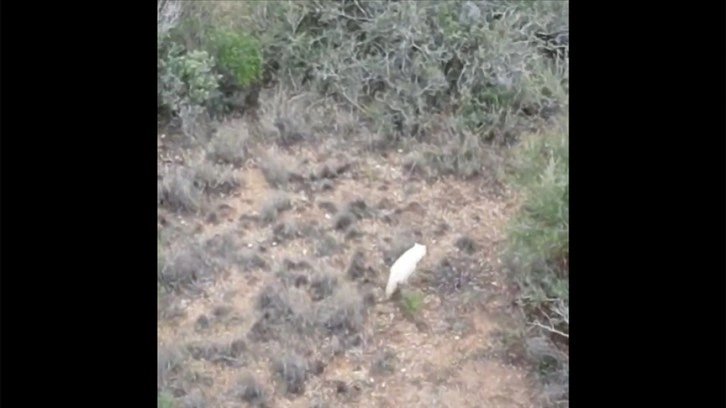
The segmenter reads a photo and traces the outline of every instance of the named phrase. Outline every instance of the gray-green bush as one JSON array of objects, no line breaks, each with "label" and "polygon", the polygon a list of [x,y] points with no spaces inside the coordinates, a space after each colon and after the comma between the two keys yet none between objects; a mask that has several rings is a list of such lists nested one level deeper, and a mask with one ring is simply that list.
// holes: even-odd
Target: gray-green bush
[{"label": "gray-green bush", "polygon": [[185,106],[201,106],[208,102],[214,95],[218,87],[218,81],[222,76],[214,72],[214,59],[206,51],[200,50],[188,51],[176,43],[169,43],[160,50],[161,55],[158,61],[158,107],[174,115],[179,114]]},{"label": "gray-green bush", "polygon": [[568,344],[569,340],[569,164],[569,133],[566,116],[558,121],[558,125],[525,139],[514,151],[513,184],[519,187],[524,202],[510,224],[505,258],[508,271],[519,287],[519,299],[536,335],[525,340],[528,354],[538,366],[544,386],[543,396],[548,403],[560,405],[567,403],[569,392],[568,384],[569,372]]},{"label": "gray-green bush", "polygon": [[[562,120],[559,126],[548,130],[544,133],[524,140],[514,153],[514,183],[521,188],[524,201],[509,230],[510,245],[508,255],[513,264],[511,268],[521,285],[526,303],[538,308],[563,311],[569,307],[568,257],[569,251],[569,158],[568,146],[569,134],[566,120]],[[564,318],[560,317],[554,321],[566,325]],[[563,313],[556,312],[555,317]]]},{"label": "gray-green bush", "polygon": [[209,136],[208,122],[210,118],[227,113],[232,109],[243,109],[256,103],[258,85],[261,73],[262,57],[258,41],[237,24],[233,24],[228,20],[220,19],[219,10],[224,3],[205,4],[201,2],[189,2],[158,0],[158,107],[161,118],[166,119],[179,118],[185,134],[196,139]]},{"label": "gray-green bush", "polygon": [[185,2],[176,26],[169,31],[169,41],[178,44],[187,50],[203,50],[215,59],[214,72],[219,75],[218,80],[219,86],[205,106],[212,115],[222,115],[234,109],[243,109],[256,105],[257,91],[261,73],[262,57],[259,43],[240,22],[242,16],[237,13],[248,4],[242,1],[238,2]]},{"label": "gray-green bush", "polygon": [[342,101],[357,109],[376,131],[395,141],[403,137],[413,137],[424,140],[434,135],[446,139],[437,141],[461,143],[467,131],[475,135],[470,144],[495,140],[507,142],[536,120],[549,117],[565,104],[566,63],[553,61],[539,51],[536,33],[563,28],[567,22],[567,2],[489,1],[485,2],[368,2],[309,0],[295,2],[261,2],[252,7],[250,23],[263,48],[266,76],[297,90],[314,90]]}]

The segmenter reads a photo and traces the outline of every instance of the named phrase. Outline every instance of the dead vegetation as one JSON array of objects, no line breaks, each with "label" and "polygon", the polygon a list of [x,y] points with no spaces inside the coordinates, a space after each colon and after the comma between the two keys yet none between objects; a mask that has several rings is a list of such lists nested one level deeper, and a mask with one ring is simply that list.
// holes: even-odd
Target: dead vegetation
[{"label": "dead vegetation", "polygon": [[220,125],[209,143],[209,147],[208,158],[213,162],[229,164],[238,168],[242,166],[249,157],[248,147],[250,140],[248,128],[235,126],[233,122],[227,122]]},{"label": "dead vegetation", "polygon": [[255,378],[251,374],[248,373],[241,375],[231,393],[234,399],[248,403],[251,407],[262,408],[268,406],[267,395],[264,390]]},{"label": "dead vegetation", "polygon": [[305,383],[309,374],[309,368],[307,360],[295,353],[289,353],[276,360],[273,364],[272,370],[276,374],[281,385],[285,392],[293,394],[303,394]]},{"label": "dead vegetation", "polygon": [[[189,397],[205,402],[203,399],[198,398],[194,390],[213,384],[213,379],[193,369],[189,363],[189,357],[182,351],[174,347],[163,347],[158,350],[157,358],[158,366],[158,373],[157,380],[160,393],[160,399]],[[163,391],[164,398],[161,396]]]},{"label": "dead vegetation", "polygon": [[159,206],[174,212],[186,212],[197,213],[209,202],[209,197],[227,194],[240,187],[240,182],[230,168],[223,165],[217,165],[201,159],[192,159],[191,163],[186,164],[160,164],[158,171],[158,190],[157,201]]},{"label": "dead vegetation", "polygon": [[271,157],[268,157],[263,160],[260,168],[267,182],[271,187],[285,189],[290,181],[291,175],[290,171],[286,164]]},{"label": "dead vegetation", "polygon": [[166,256],[166,259],[159,272],[158,280],[164,289],[171,291],[178,291],[183,290],[198,293],[202,284],[212,282],[216,274],[221,271],[214,259],[210,257],[206,251],[198,245],[191,243],[169,252]]},{"label": "dead vegetation", "polygon": [[239,339],[228,343],[216,343],[191,344],[187,346],[187,350],[193,359],[209,361],[216,364],[223,364],[235,367],[241,367],[245,365],[244,357],[247,350],[245,340]]},{"label": "dead vegetation", "polygon": [[270,223],[277,219],[280,214],[284,211],[286,211],[292,208],[291,201],[288,195],[282,192],[274,192],[265,200],[260,211],[261,218],[263,222]]}]

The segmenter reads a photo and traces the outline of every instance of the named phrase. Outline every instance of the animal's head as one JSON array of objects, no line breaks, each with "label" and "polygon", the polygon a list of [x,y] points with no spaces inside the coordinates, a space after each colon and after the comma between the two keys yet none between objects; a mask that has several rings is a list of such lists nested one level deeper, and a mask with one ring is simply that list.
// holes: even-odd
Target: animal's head
[{"label": "animal's head", "polygon": [[417,243],[414,243],[414,247],[422,256],[426,255],[427,251],[427,249],[425,245]]}]

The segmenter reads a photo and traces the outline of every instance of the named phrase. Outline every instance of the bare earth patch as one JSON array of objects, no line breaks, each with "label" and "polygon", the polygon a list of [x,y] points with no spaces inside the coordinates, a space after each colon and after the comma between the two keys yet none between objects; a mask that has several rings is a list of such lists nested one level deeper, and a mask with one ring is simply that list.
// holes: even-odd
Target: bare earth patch
[{"label": "bare earth patch", "polygon": [[[482,182],[444,179],[429,183],[404,170],[404,152],[387,156],[365,155],[332,157],[304,143],[286,148],[258,148],[234,174],[241,187],[225,193],[206,213],[164,217],[184,221],[215,265],[222,269],[199,293],[180,293],[164,295],[180,311],[171,318],[160,318],[158,328],[159,350],[174,350],[175,369],[165,373],[178,398],[197,399],[217,407],[258,406],[277,407],[344,406],[375,407],[533,407],[532,391],[525,370],[496,357],[496,333],[511,323],[506,310],[509,301],[497,254],[506,220],[515,208],[508,191],[494,197]],[[405,311],[400,297],[389,302],[381,300],[391,261],[415,241],[427,245],[428,253],[402,294],[420,293],[422,301],[415,311]]]}]

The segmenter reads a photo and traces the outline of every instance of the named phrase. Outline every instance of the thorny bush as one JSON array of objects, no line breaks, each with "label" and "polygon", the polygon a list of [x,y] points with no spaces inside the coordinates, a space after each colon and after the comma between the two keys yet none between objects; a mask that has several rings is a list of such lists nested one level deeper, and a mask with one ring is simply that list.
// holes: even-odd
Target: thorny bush
[{"label": "thorny bush", "polygon": [[293,2],[260,2],[253,7],[250,22],[255,35],[261,39],[264,55],[264,75],[267,80],[281,82],[295,90],[315,90],[351,105],[368,120],[376,132],[385,134],[391,142],[410,137],[422,140],[435,134],[450,139],[466,131],[474,133],[480,141],[511,143],[519,132],[537,120],[548,118],[563,109],[566,102],[567,60],[554,60],[538,50],[541,43],[536,34],[564,29],[568,21],[567,2],[492,1],[440,2],[375,2],[315,0]]}]

